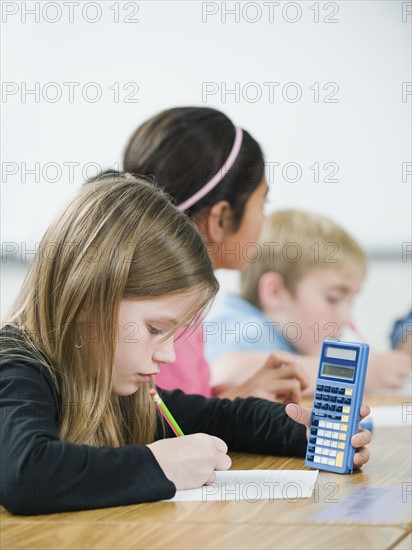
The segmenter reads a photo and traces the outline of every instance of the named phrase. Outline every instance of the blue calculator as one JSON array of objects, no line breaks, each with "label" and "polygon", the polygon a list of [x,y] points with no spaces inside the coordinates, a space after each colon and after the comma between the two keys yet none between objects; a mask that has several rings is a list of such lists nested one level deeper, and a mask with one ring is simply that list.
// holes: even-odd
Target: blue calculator
[{"label": "blue calculator", "polygon": [[353,472],[353,459],[355,450],[351,443],[352,435],[358,432],[359,421],[368,361],[369,345],[362,343],[355,343],[325,338],[322,348],[313,406],[305,463],[310,467],[345,474]]}]

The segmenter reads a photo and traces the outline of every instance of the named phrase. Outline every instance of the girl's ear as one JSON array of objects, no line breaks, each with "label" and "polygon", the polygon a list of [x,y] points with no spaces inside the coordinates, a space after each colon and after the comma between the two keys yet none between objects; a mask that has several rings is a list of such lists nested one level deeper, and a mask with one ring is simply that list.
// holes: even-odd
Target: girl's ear
[{"label": "girl's ear", "polygon": [[209,241],[219,244],[223,242],[230,229],[232,222],[232,213],[230,205],[228,201],[223,201],[223,200],[214,204],[205,218],[202,223],[203,227],[201,229],[206,232],[206,235]]},{"label": "girl's ear", "polygon": [[260,278],[258,284],[258,291],[259,299],[262,309],[272,313],[278,312],[283,306],[285,295],[287,292],[283,277],[277,272],[270,271],[263,274]]}]

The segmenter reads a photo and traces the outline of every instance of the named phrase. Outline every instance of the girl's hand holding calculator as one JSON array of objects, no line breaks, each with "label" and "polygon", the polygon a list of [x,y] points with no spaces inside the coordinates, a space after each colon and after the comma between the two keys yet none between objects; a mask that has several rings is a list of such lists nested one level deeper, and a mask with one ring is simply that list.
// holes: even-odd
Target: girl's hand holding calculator
[{"label": "girl's hand holding calculator", "polygon": [[306,458],[305,462],[307,466],[339,473],[353,473],[355,449],[351,443],[352,436],[358,432],[362,399],[366,374],[369,349],[367,344],[347,342],[330,339],[325,339],[323,343],[309,431]]}]

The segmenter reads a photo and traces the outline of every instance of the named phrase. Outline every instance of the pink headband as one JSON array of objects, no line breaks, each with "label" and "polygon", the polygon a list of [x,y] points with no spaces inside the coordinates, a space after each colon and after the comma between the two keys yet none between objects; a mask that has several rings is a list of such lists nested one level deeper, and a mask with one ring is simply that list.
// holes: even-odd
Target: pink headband
[{"label": "pink headband", "polygon": [[231,151],[226,161],[210,181],[205,184],[201,189],[182,203],[177,206],[178,210],[183,212],[189,208],[210,192],[224,177],[228,172],[234,163],[239,153],[242,143],[243,133],[241,128],[236,127],[235,140]]}]

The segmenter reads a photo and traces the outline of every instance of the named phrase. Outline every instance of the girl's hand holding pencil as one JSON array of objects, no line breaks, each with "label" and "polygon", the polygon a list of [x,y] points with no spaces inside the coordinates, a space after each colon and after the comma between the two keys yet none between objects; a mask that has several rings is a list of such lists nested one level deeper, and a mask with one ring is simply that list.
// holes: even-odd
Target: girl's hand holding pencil
[{"label": "girl's hand holding pencil", "polygon": [[225,442],[217,437],[201,433],[185,436],[175,420],[155,390],[151,389],[150,393],[159,410],[174,432],[179,437],[160,440],[148,445],[167,478],[175,484],[177,490],[197,488],[205,484],[214,482],[216,477],[215,470],[228,470],[231,466],[231,459],[227,454],[228,448]]},{"label": "girl's hand holding pencil", "polygon": [[227,453],[228,448],[224,441],[214,436],[200,433],[181,437],[170,438],[157,441],[147,446],[152,452],[167,478],[172,481],[178,490],[198,488],[205,484],[214,482],[216,477],[215,470],[228,470],[231,465],[231,460]]}]

